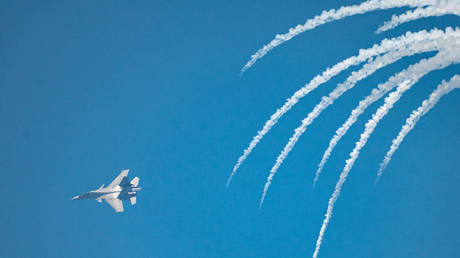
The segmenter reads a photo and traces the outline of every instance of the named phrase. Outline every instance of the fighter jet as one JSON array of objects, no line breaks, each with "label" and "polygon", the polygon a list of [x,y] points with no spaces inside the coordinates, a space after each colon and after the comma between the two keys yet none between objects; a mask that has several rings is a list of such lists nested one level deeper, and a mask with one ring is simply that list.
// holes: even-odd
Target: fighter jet
[{"label": "fighter jet", "polygon": [[132,205],[136,204],[136,199],[137,191],[142,190],[138,186],[139,182],[139,178],[137,177],[130,181],[127,176],[129,172],[129,169],[125,170],[122,170],[120,174],[106,187],[104,187],[104,184],[96,190],[91,191],[76,196],[71,199],[73,200],[90,199],[94,199],[100,203],[104,200],[117,212],[124,212],[123,204],[122,200],[129,200]]}]

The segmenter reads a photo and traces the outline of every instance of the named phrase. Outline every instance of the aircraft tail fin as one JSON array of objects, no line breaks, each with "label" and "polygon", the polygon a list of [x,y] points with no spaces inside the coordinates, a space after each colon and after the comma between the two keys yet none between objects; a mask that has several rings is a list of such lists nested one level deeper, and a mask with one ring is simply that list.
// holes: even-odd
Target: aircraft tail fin
[{"label": "aircraft tail fin", "polygon": [[105,184],[103,184],[99,187],[98,191],[99,190],[103,189]]},{"label": "aircraft tail fin", "polygon": [[134,196],[130,198],[130,201],[132,205],[135,205],[136,203],[136,196]]},{"label": "aircraft tail fin", "polygon": [[139,183],[139,177],[136,177],[132,179],[131,182],[130,182],[133,187],[137,187]]}]

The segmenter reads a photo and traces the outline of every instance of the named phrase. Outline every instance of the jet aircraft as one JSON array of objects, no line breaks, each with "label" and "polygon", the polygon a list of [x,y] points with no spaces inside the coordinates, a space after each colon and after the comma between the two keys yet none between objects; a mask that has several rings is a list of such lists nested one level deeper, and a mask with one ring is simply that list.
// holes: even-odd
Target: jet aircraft
[{"label": "jet aircraft", "polygon": [[120,174],[106,187],[104,187],[104,184],[96,190],[89,191],[89,192],[78,195],[72,198],[72,200],[91,199],[95,199],[100,203],[104,200],[117,212],[124,212],[123,204],[122,200],[129,200],[132,205],[136,204],[136,199],[137,191],[139,191],[143,188],[138,187],[139,181],[139,177],[135,177],[133,180],[129,181],[128,177],[129,169],[125,169],[127,170],[122,170]]}]

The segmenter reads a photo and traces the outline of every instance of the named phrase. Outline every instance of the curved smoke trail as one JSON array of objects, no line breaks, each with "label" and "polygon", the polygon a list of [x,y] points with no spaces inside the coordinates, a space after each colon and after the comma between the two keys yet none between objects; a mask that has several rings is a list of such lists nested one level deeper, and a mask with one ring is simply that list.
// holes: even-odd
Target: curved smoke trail
[{"label": "curved smoke trail", "polygon": [[406,124],[402,126],[402,128],[398,135],[392,142],[392,144],[380,166],[380,167],[377,175],[379,179],[384,170],[390,162],[393,155],[399,147],[402,142],[407,135],[415,126],[419,119],[430,111],[437,103],[443,96],[449,93],[453,90],[460,87],[460,75],[455,75],[447,82],[443,81],[431,94],[428,99],[424,100],[421,106],[419,107],[411,113],[410,117],[406,120]]},{"label": "curved smoke trail", "polygon": [[[321,100],[302,122],[278,157],[268,176],[260,203],[262,205],[271,182],[279,167],[302,134],[320,113],[359,81],[368,76],[380,68],[388,65],[406,56],[431,51],[439,51],[436,55],[428,59],[423,59],[389,78],[387,82],[379,84],[351,113],[347,120],[337,131],[329,143],[329,147],[325,152],[316,172],[315,182],[336,145],[363,112],[372,104],[396,87],[398,88],[386,97],[384,103],[365,125],[365,129],[346,162],[339,179],[329,200],[326,214],[317,240],[313,258],[317,257],[329,222],[332,216],[335,203],[340,195],[341,189],[361,150],[365,145],[378,123],[389,111],[405,91],[409,90],[422,77],[433,70],[442,69],[451,64],[460,62],[460,33],[457,27],[454,31],[449,27],[444,31],[435,29],[429,32],[423,31],[416,33],[409,32],[405,35],[397,38],[383,40],[380,44],[368,49],[360,50],[359,55],[351,57],[322,72],[287,100],[282,107],[277,110],[264,125],[238,159],[227,182],[227,187],[238,169],[258,143],[278,121],[281,117],[310,92],[351,66],[367,62],[361,69],[351,74],[346,81],[338,85],[329,95],[322,98]],[[386,31],[407,22],[427,17],[439,16],[451,14],[460,16],[460,0],[368,0],[360,4],[342,7],[325,11],[302,24],[289,29],[288,33],[276,35],[274,39],[257,51],[244,66],[240,71],[243,73],[274,48],[302,33],[324,24],[358,14],[362,14],[377,10],[405,7],[411,8],[403,14],[395,15],[376,30],[376,33]],[[450,85],[460,83],[460,76],[456,75],[448,82],[441,85],[407,120],[381,164],[379,176],[404,138],[415,125],[417,121],[433,107],[442,95],[446,94],[451,90]]]},{"label": "curved smoke trail", "polygon": [[[350,128],[357,120],[360,115],[372,104],[377,101],[392,89],[394,88],[397,83],[400,83],[412,77],[423,63],[424,62],[418,64],[409,66],[407,69],[390,78],[387,82],[378,85],[376,89],[372,90],[371,94],[363,100],[359,102],[359,104],[352,112],[344,124],[338,129],[333,137],[330,141],[327,149],[324,153],[321,161],[315,174],[314,184],[316,184],[317,180],[333,150],[341,139],[347,132]],[[460,37],[460,30],[458,29],[452,32],[451,28],[447,28],[444,35],[436,40],[432,40],[424,44],[425,51],[421,49],[421,52],[436,50],[438,51],[456,43]]]},{"label": "curved smoke trail", "polygon": [[241,70],[242,74],[271,50],[298,35],[306,31],[311,30],[321,25],[340,19],[358,14],[363,14],[371,11],[403,7],[419,7],[435,5],[439,4],[439,1],[435,0],[369,0],[358,5],[348,6],[343,6],[336,10],[332,9],[328,11],[323,11],[321,15],[316,16],[312,19],[308,19],[303,25],[298,25],[292,28],[290,28],[288,32],[284,34],[278,34],[271,42],[264,46],[251,56],[250,60],[245,64]]},{"label": "curved smoke trail", "polygon": [[451,1],[444,1],[446,2],[441,2],[437,5],[420,8],[420,7],[414,10],[410,10],[405,13],[401,15],[394,15],[390,21],[386,22],[381,26],[377,29],[376,33],[380,33],[394,28],[404,23],[422,18],[447,15],[447,14],[460,15],[460,5],[458,5],[458,0],[457,2]]},{"label": "curved smoke trail", "polygon": [[[411,78],[399,84],[397,90],[393,92],[387,97],[385,99],[385,103],[375,112],[370,120],[366,123],[364,132],[361,135],[353,150],[350,154],[350,158],[346,160],[346,164],[340,175],[340,177],[337,183],[334,191],[329,201],[327,210],[317,241],[313,257],[316,258],[319,252],[324,235],[333,212],[334,205],[340,195],[341,189],[350,171],[359,155],[360,151],[365,145],[379,122],[389,111],[400,98],[404,92],[410,89],[413,84],[415,84],[418,79]],[[426,60],[418,72],[425,74],[435,69],[442,69],[451,64],[460,62],[460,54],[455,52],[460,52],[458,47],[451,49],[439,52],[436,56]],[[417,74],[414,74],[414,76],[421,77]]]},{"label": "curved smoke trail", "polygon": [[[405,35],[390,39],[385,39],[371,48],[359,50],[359,54],[348,58],[343,61],[338,63],[332,67],[327,69],[320,74],[314,77],[310,82],[300,89],[295,92],[285,103],[282,107],[277,110],[264,125],[262,129],[253,138],[249,145],[238,159],[227,181],[227,187],[241,165],[260,141],[270,130],[286,112],[287,112],[302,98],[321,85],[325,83],[338,74],[353,65],[358,65],[373,57],[386,53],[390,51],[394,51],[405,48],[415,42],[426,40],[435,40],[444,36],[444,31],[436,29],[429,31],[421,31],[416,33],[408,32]],[[452,29],[448,28],[446,31]]]},{"label": "curved smoke trail", "polygon": [[281,165],[302,135],[306,130],[323,111],[347,91],[355,86],[357,82],[367,77],[372,74],[377,70],[390,64],[406,56],[437,49],[442,46],[445,40],[445,35],[441,32],[440,36],[444,41],[439,41],[431,39],[427,41],[418,42],[397,51],[392,51],[363,66],[363,68],[356,72],[354,72],[348,77],[344,83],[338,85],[327,97],[323,97],[321,101],[314,108],[302,121],[301,125],[295,129],[295,132],[277,158],[275,164],[272,168],[266,182],[260,202],[260,206],[262,205],[272,180]]}]

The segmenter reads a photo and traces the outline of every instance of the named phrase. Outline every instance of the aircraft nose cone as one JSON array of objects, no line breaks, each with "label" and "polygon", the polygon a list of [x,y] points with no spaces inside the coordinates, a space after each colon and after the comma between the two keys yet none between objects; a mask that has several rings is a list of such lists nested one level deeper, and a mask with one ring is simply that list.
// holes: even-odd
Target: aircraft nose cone
[{"label": "aircraft nose cone", "polygon": [[79,198],[78,194],[77,196],[75,196],[71,199],[74,200],[78,200]]}]

